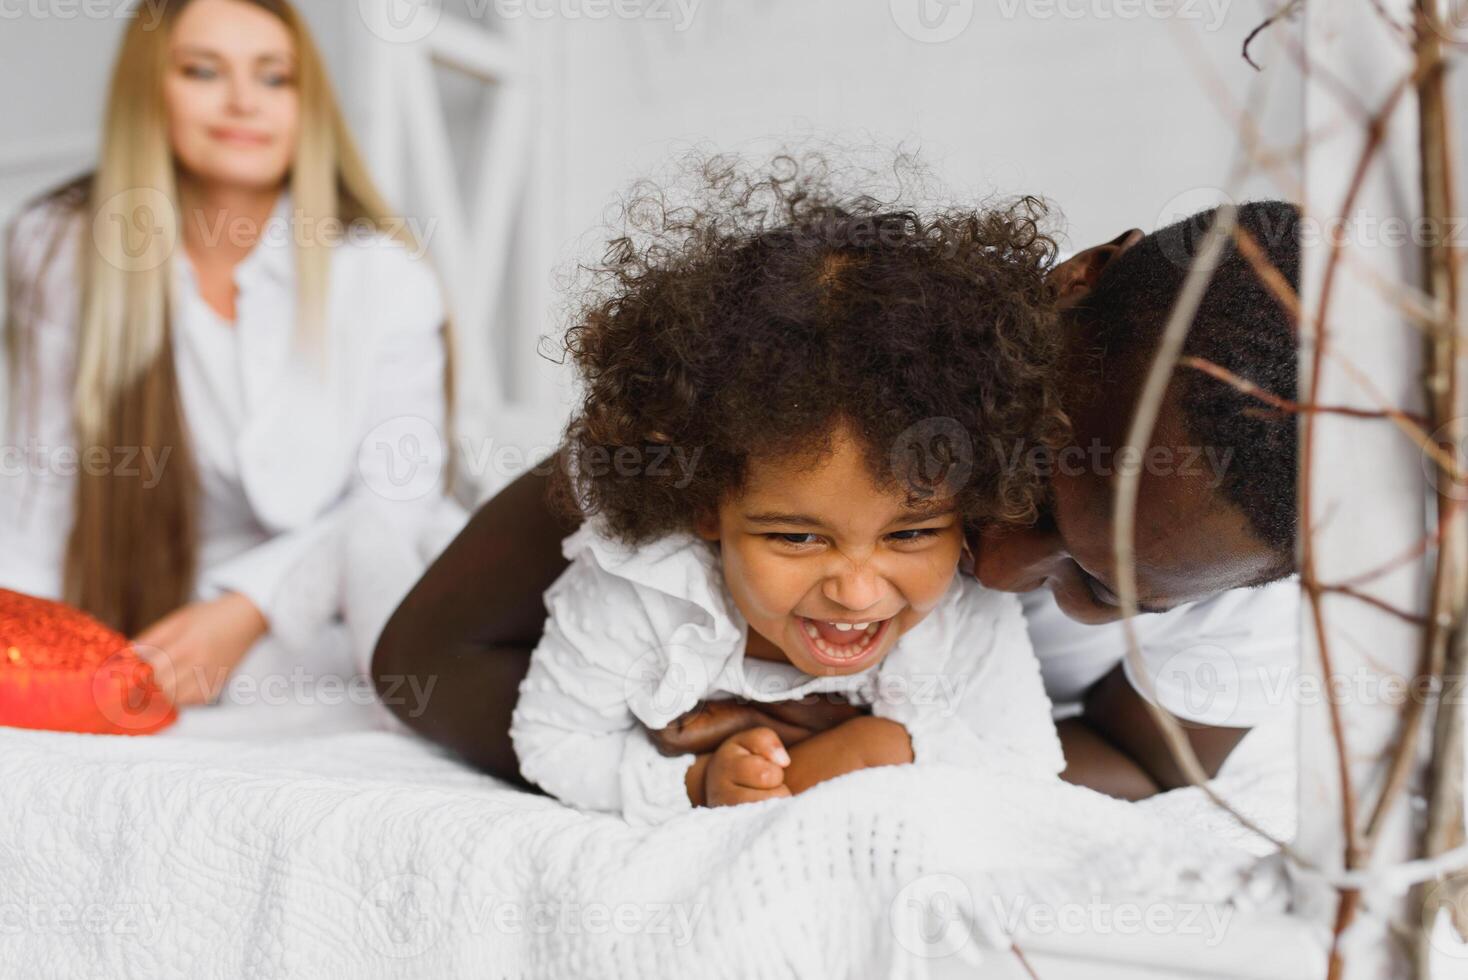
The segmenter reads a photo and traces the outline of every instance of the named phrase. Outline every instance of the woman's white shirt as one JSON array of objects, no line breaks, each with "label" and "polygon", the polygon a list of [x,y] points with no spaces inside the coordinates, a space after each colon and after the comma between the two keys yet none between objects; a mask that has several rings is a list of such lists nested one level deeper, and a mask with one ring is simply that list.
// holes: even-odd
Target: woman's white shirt
[{"label": "woman's white shirt", "polygon": [[734,696],[761,702],[792,700],[814,693],[838,691],[907,728],[917,764],[945,763],[1055,775],[1065,766],[1050,709],[1017,597],[984,589],[966,576],[957,576],[941,603],[878,664],[854,675],[811,677],[789,664],[744,657],[748,626],[725,589],[717,556],[708,543],[692,535],[674,535],[635,549],[618,543],[591,522],[566,540],[562,549],[572,564],[545,594],[550,619],[521,688],[510,731],[523,775],[563,801],[589,809],[617,812],[635,824],[653,824],[690,809],[684,778],[694,756],[663,757],[648,736],[705,699]]},{"label": "woman's white shirt", "polygon": [[[421,522],[442,503],[442,434],[445,430],[445,309],[437,280],[425,261],[386,236],[347,238],[332,251],[326,321],[319,353],[295,346],[296,278],[290,197],[284,193],[255,247],[235,271],[237,321],[228,324],[202,299],[189,260],[181,252],[171,259],[170,321],[180,397],[199,483],[199,570],[194,599],[209,599],[232,590],[248,596],[265,614],[278,638],[309,645],[311,631],[340,610],[336,582],[318,581],[303,560],[332,541],[352,501],[361,501],[403,527]],[[0,480],[0,587],[58,599],[78,468],[71,405],[80,306],[79,249],[91,244],[83,219],[57,213],[57,205],[40,205],[19,216],[11,230],[6,261],[36,316],[15,433],[23,442],[8,447]],[[108,466],[132,465],[146,481],[169,460],[110,446]],[[404,480],[396,443],[412,434],[411,479]]]}]

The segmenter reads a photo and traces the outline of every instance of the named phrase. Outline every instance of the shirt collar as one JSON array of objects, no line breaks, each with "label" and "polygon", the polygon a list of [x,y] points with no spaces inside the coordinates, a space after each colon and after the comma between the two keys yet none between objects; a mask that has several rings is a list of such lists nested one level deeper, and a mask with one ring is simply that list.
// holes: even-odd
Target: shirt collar
[{"label": "shirt collar", "polygon": [[[292,209],[289,192],[282,192],[255,245],[235,269],[235,282],[242,292],[249,286],[264,279],[271,279],[287,286],[293,282],[295,249],[293,240]],[[176,275],[197,291],[197,277],[191,261],[180,249],[172,264]]]}]

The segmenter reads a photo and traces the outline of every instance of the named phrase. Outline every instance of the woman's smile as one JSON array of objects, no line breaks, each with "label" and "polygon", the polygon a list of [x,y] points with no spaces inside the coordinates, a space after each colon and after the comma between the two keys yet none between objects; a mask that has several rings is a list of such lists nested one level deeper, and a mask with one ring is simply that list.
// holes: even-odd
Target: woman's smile
[{"label": "woman's smile", "polygon": [[208,131],[211,138],[216,141],[234,146],[253,147],[261,147],[270,145],[274,142],[274,138],[271,134],[258,132],[232,127],[211,127]]}]

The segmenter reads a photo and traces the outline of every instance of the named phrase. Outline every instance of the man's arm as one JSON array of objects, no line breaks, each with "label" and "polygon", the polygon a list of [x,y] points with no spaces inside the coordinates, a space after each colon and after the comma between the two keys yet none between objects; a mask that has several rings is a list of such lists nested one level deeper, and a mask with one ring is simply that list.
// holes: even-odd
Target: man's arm
[{"label": "man's arm", "polygon": [[540,639],[545,617],[542,595],[566,567],[559,543],[575,528],[554,513],[547,498],[549,466],[543,465],[521,477],[482,506],[401,603],[383,631],[374,653],[372,674],[379,696],[404,723],[424,736],[457,752],[469,763],[500,778],[523,784],[508,733],[520,683],[529,668],[530,653]]},{"label": "man's arm", "polygon": [[[1136,800],[1188,785],[1188,781],[1176,764],[1146,703],[1127,678],[1120,664],[1087,692],[1082,716],[1065,720],[1058,725],[1067,765],[1061,778],[1122,799]],[[1247,728],[1204,727],[1184,722],[1188,738],[1209,777],[1215,776],[1228,756],[1247,733]]]}]

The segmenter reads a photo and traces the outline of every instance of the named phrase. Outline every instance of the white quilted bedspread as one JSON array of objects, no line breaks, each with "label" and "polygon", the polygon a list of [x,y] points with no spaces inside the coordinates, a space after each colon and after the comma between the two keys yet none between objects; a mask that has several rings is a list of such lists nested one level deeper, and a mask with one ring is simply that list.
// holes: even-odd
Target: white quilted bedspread
[{"label": "white quilted bedspread", "polygon": [[[793,799],[693,813],[656,828],[634,829],[609,816],[581,814],[471,771],[414,737],[384,730],[372,712],[359,712],[334,733],[275,714],[203,709],[165,736],[133,739],[0,730],[0,977],[490,978],[839,977],[921,973],[936,943],[952,943],[968,959],[992,955],[1003,895],[1126,894],[1185,900],[1226,900],[1259,847],[1187,790],[1138,807],[1055,782],[1021,782],[953,769],[901,767],[857,773]],[[1255,814],[1288,835],[1287,779],[1251,775]],[[934,933],[955,904],[978,931]]]}]

